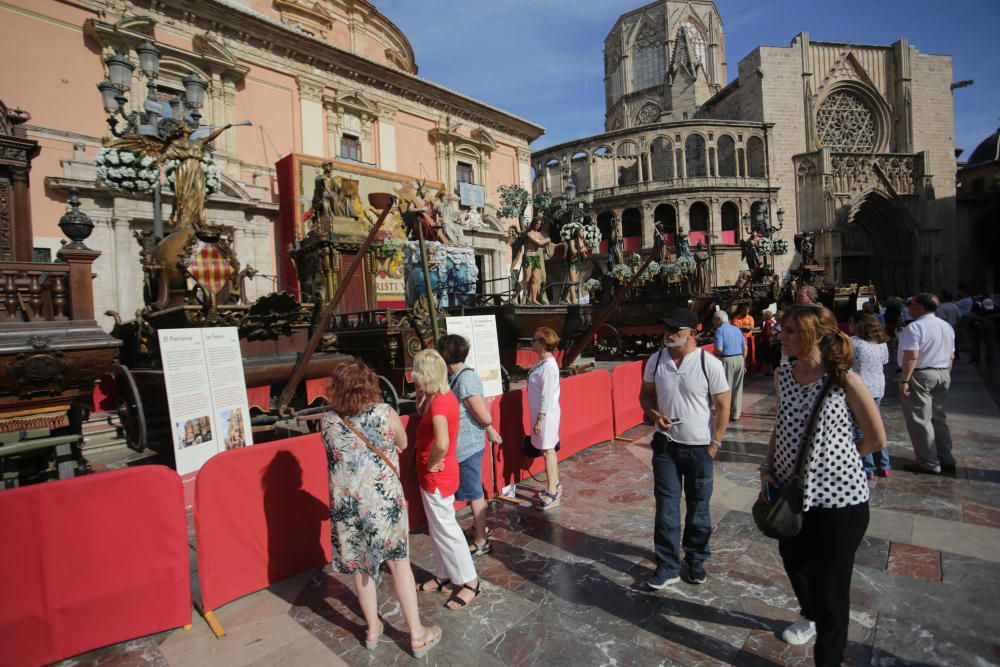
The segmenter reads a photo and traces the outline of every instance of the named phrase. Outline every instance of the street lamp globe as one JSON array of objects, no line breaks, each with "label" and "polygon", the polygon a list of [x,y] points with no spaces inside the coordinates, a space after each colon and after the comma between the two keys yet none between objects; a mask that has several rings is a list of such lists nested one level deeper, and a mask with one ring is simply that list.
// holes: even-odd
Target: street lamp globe
[{"label": "street lamp globe", "polygon": [[119,107],[116,98],[118,94],[118,89],[108,78],[97,85],[102,97],[103,108],[107,114],[115,114]]},{"label": "street lamp globe", "polygon": [[589,187],[584,190],[583,197],[585,202],[587,206],[591,206],[594,201],[594,194],[593,190]]},{"label": "street lamp globe", "polygon": [[160,53],[156,46],[149,40],[145,40],[135,49],[138,54],[140,67],[145,76],[150,79],[156,78],[158,74],[158,70],[160,59]]},{"label": "street lamp globe", "polygon": [[111,82],[116,87],[119,92],[126,92],[131,86],[132,74],[136,66],[122,53],[116,53],[105,58],[105,63],[108,69],[108,75]]},{"label": "street lamp globe", "polygon": [[181,80],[184,86],[186,99],[189,106],[195,109],[201,108],[204,100],[204,95],[208,87],[208,83],[193,72],[191,72]]}]

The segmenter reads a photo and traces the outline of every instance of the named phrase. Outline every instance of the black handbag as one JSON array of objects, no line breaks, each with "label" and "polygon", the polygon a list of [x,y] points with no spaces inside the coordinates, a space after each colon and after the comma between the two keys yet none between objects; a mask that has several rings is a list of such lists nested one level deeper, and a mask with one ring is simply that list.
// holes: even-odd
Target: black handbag
[{"label": "black handbag", "polygon": [[752,508],[752,516],[757,527],[765,536],[776,539],[785,539],[797,536],[802,529],[804,492],[803,475],[809,452],[813,444],[815,423],[820,409],[834,379],[834,374],[830,373],[821,390],[813,406],[797,456],[792,478],[780,489],[775,497],[768,499],[761,493]]},{"label": "black handbag", "polygon": [[[535,447],[531,441],[531,435],[526,435],[523,444],[523,458],[533,459],[542,456],[542,451]],[[554,449],[557,453],[561,448],[560,442],[557,442]]]}]

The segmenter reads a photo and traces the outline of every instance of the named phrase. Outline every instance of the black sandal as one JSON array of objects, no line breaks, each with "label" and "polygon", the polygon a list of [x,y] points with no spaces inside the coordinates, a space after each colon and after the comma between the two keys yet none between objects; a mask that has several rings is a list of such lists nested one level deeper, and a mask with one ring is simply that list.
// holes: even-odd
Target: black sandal
[{"label": "black sandal", "polygon": [[[461,587],[454,588],[453,593],[443,605],[446,609],[453,611],[463,609],[471,605],[481,594],[481,581],[477,581],[477,586],[474,588],[464,583]],[[473,591],[474,595],[472,599],[467,601],[458,596],[461,589],[466,589]],[[448,606],[454,602],[458,606]]]},{"label": "black sandal", "polygon": [[[417,586],[417,592],[424,593],[439,593],[446,592],[446,588],[450,586],[451,584],[450,580],[442,580],[435,576],[434,575],[431,579],[424,582]],[[428,586],[432,583],[436,586],[434,589]]]},{"label": "black sandal", "polygon": [[490,538],[488,536],[486,540],[482,545],[478,545],[474,542],[470,543],[470,555],[474,558],[489,554],[493,551],[493,549]]}]

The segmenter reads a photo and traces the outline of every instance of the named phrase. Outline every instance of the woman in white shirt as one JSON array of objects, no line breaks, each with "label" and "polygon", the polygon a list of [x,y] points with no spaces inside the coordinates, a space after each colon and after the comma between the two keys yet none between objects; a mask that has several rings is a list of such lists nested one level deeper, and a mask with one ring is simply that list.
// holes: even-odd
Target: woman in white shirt
[{"label": "woman in white shirt", "polygon": [[[856,311],[849,317],[849,322],[854,358],[852,370],[859,375],[874,399],[878,407],[885,393],[884,367],[889,361],[888,336],[876,317],[872,312]],[[889,478],[891,472],[890,460],[888,447],[863,457],[863,466],[867,480],[872,481],[876,475]],[[860,428],[855,424],[855,440],[860,441],[863,435]]]},{"label": "woman in white shirt", "polygon": [[545,461],[547,488],[538,494],[537,508],[544,512],[558,505],[563,497],[559,479],[556,447],[559,441],[560,412],[560,380],[558,364],[553,354],[560,340],[555,331],[547,327],[541,327],[535,331],[532,340],[532,348],[539,356],[539,360],[530,370],[527,381],[527,395],[531,428],[531,443],[536,449],[541,450]]}]

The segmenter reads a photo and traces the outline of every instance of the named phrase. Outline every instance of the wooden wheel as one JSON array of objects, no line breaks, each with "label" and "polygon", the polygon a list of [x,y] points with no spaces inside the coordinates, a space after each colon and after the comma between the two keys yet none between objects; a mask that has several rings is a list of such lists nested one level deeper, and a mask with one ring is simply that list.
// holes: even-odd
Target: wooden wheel
[{"label": "wooden wheel", "polygon": [[131,372],[125,365],[118,364],[114,371],[117,393],[117,405],[116,412],[128,447],[138,452],[145,451],[147,442],[147,426],[141,397]]},{"label": "wooden wheel", "polygon": [[391,407],[398,412],[399,410],[399,397],[395,388],[388,379],[383,376],[378,376],[379,386],[383,402],[387,403]]},{"label": "wooden wheel", "polygon": [[595,356],[606,358],[614,358],[622,355],[622,337],[616,328],[609,324],[604,324],[596,331],[594,344]]}]

